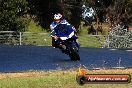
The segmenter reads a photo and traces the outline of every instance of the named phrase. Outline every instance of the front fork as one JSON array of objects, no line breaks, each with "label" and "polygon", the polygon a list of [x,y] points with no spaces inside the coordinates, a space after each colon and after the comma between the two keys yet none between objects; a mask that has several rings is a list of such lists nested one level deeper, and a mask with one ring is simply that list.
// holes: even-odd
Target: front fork
[{"label": "front fork", "polygon": [[79,44],[75,41],[77,40],[74,40],[70,42],[69,41],[70,45],[69,43],[67,48],[70,50],[68,51],[72,53],[73,49],[76,53],[76,51],[79,52]]}]

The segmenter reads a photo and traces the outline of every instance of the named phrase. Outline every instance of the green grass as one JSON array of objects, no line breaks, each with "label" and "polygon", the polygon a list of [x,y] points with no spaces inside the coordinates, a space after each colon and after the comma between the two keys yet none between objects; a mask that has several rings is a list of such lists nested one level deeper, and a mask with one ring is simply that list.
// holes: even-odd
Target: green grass
[{"label": "green grass", "polygon": [[50,46],[51,44],[51,40],[50,33],[45,30],[47,29],[42,28],[42,27],[32,20],[31,20],[28,26],[27,28],[26,26],[25,32],[22,33],[22,45],[37,45]]},{"label": "green grass", "polygon": [[[29,26],[27,27],[25,32],[23,33],[22,34],[22,44],[25,45],[38,45],[49,46],[53,45],[50,43],[52,42],[51,40],[50,33],[48,32],[39,25],[32,20],[31,19]],[[99,41],[99,37],[91,36],[86,36],[88,35],[87,32],[87,27],[85,26],[83,26],[80,31],[79,37],[78,40],[82,48],[83,47],[97,48],[101,48],[102,46],[103,41],[104,43],[104,37],[101,36],[100,39],[101,37],[101,41]]]},{"label": "green grass", "polygon": [[36,32],[34,33],[38,32],[36,33],[45,32],[46,32],[43,28],[32,20],[31,20],[28,27],[26,28],[26,32]]},{"label": "green grass", "polygon": [[105,41],[103,39],[103,36],[100,42],[98,39],[98,37],[92,36],[88,36],[84,35],[83,37],[83,35],[78,37],[80,38],[78,40],[81,46],[82,47],[86,47],[97,48],[101,48],[102,46],[101,42]]},{"label": "green grass", "polygon": [[[37,45],[50,46],[52,41],[51,40],[50,33],[23,33],[22,38],[22,44],[28,45],[32,44],[30,45]],[[104,38],[105,37],[101,36],[100,35],[101,39],[99,42],[99,37],[92,36],[82,35],[80,36],[79,36],[78,40],[82,48],[83,47],[88,47],[97,48],[101,48],[102,46],[101,42],[104,42]]]},{"label": "green grass", "polygon": [[29,45],[37,45],[50,46],[51,44],[51,40],[50,33],[23,33],[22,38],[22,44]]},{"label": "green grass", "polygon": [[36,77],[19,78],[10,79],[10,78],[5,79],[1,81],[0,82],[1,85],[0,88],[62,88],[64,86],[68,86],[66,85],[74,81],[74,80],[73,76],[71,79],[70,77],[72,76],[65,75],[60,78],[60,76],[50,76]]},{"label": "green grass", "polygon": [[[128,84],[84,84],[83,86],[78,84],[77,85],[76,78],[76,73],[77,75],[76,71],[72,70],[62,71],[58,70],[56,71],[40,71],[36,72],[36,75],[31,75],[31,74],[27,76],[25,75],[26,76],[15,77],[17,78],[12,77],[9,75],[2,79],[0,79],[0,88],[132,88],[132,82]],[[113,71],[109,70],[96,71],[92,70],[93,71],[88,71],[88,74],[97,74],[101,73],[106,74],[111,74],[109,73],[115,74],[113,73],[120,74],[127,73],[131,74],[132,77],[132,71],[130,70],[131,71],[124,70],[118,71],[118,70],[114,72],[115,71],[111,70]],[[23,74],[25,73],[20,73]],[[17,75],[16,73],[15,75]],[[28,75],[28,72],[27,73]]]},{"label": "green grass", "polygon": [[[26,30],[26,32],[30,32],[29,33],[25,33],[25,31],[22,35],[22,44],[27,45],[39,45],[48,46],[52,45],[51,42],[52,42],[51,39],[50,34],[48,31],[47,33],[45,29],[44,29],[32,20],[31,20],[29,25]],[[101,48],[102,46],[102,44],[100,43],[104,42],[104,38],[102,37],[101,36],[101,41],[97,40],[99,39],[98,37],[88,36],[86,35],[88,35],[87,32],[87,27],[85,26],[83,26],[80,31],[80,34],[78,40],[82,48],[83,47],[88,47],[97,48]]]}]

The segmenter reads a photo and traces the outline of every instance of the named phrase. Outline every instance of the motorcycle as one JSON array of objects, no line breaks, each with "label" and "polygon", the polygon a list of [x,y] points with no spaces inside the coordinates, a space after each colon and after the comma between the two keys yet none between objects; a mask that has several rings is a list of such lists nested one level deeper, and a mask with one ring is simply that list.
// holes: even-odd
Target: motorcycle
[{"label": "motorcycle", "polygon": [[60,24],[56,26],[58,27],[55,28],[55,34],[58,38],[59,36],[59,42],[62,47],[65,48],[64,53],[68,55],[69,55],[70,59],[73,61],[75,61],[80,60],[79,51],[79,45],[76,41],[77,37],[75,34],[75,32],[72,28],[72,26],[64,24]]}]

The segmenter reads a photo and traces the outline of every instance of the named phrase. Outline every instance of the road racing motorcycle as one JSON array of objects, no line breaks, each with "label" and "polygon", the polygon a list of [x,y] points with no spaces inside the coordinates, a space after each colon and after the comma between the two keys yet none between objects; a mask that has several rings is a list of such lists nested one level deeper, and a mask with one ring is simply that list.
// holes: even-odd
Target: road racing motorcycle
[{"label": "road racing motorcycle", "polygon": [[58,24],[56,28],[55,26],[55,30],[53,31],[55,31],[55,35],[59,38],[59,43],[63,48],[64,49],[63,52],[68,55],[69,55],[70,59],[73,61],[74,61],[80,60],[79,51],[79,45],[76,41],[77,37],[74,30],[73,29],[71,25],[63,24],[59,24],[59,26]]}]

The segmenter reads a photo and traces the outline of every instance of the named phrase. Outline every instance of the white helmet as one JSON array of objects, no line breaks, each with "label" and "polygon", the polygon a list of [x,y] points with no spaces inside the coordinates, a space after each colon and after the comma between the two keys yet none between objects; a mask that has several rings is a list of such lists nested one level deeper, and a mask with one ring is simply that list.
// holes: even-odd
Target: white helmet
[{"label": "white helmet", "polygon": [[54,20],[60,20],[62,17],[63,16],[59,13],[54,15]]}]

